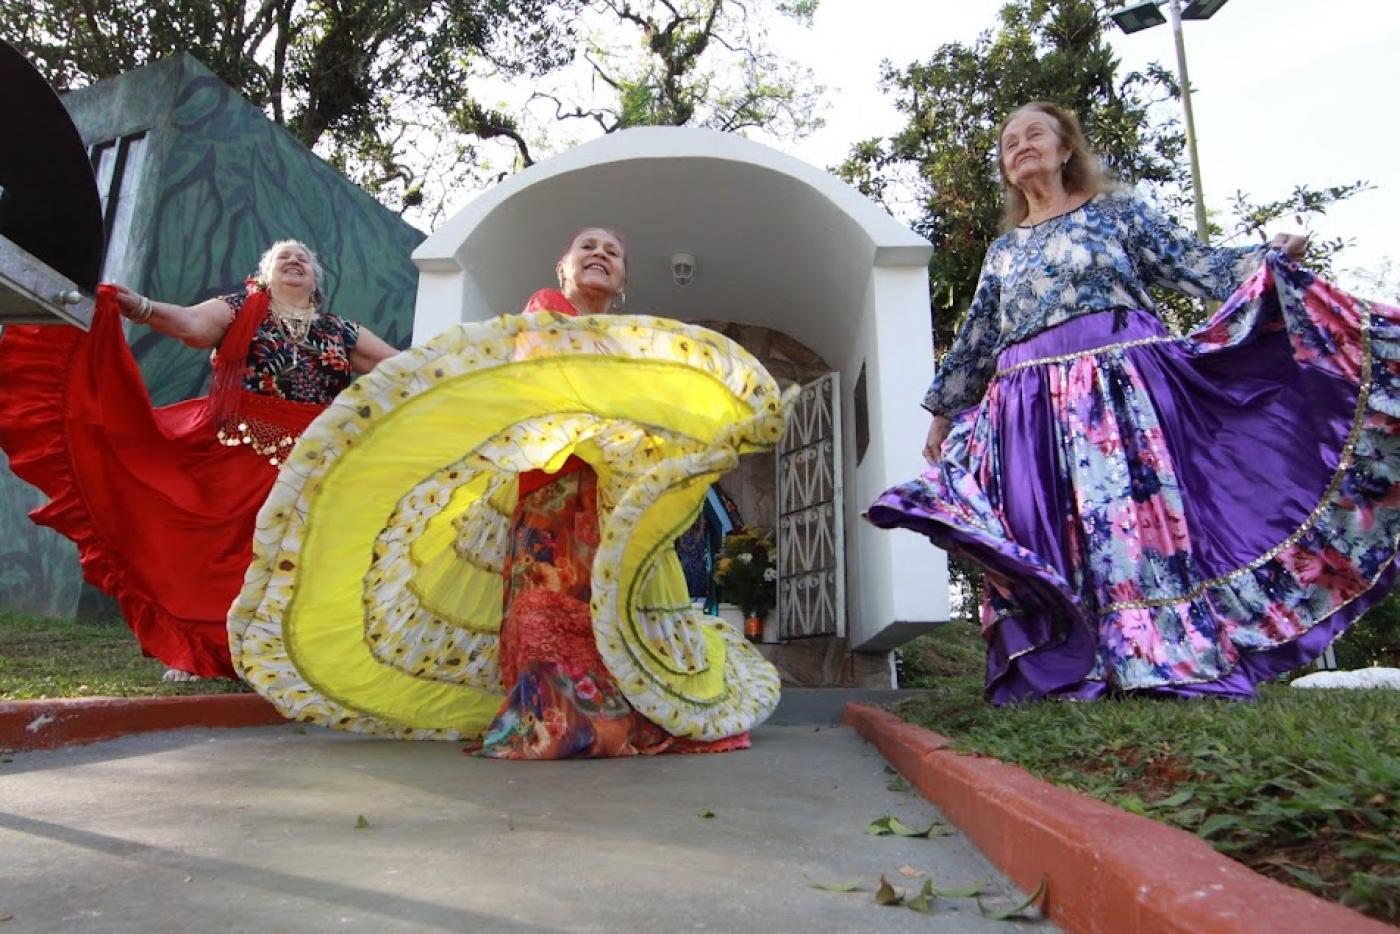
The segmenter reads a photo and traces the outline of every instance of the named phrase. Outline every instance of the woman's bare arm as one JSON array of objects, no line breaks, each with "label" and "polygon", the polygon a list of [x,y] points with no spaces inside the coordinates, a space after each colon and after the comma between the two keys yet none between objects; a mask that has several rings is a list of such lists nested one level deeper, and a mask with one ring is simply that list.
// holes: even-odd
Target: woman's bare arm
[{"label": "woman's bare arm", "polygon": [[370,372],[379,363],[397,354],[399,351],[365,327],[361,326],[358,339],[349,355],[352,368],[358,375]]},{"label": "woman's bare arm", "polygon": [[124,286],[117,285],[117,301],[123,315],[129,319],[146,325],[158,333],[172,337],[193,348],[202,349],[215,347],[222,339],[233,319],[233,309],[220,298],[210,299],[192,306],[184,306],[150,300]]}]

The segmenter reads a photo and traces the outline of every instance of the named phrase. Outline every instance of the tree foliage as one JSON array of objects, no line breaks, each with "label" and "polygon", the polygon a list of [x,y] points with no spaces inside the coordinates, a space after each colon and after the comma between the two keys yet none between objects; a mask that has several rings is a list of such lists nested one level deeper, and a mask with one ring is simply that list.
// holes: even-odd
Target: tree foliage
[{"label": "tree foliage", "polygon": [[[644,124],[699,125],[731,132],[760,127],[780,136],[800,136],[819,125],[813,113],[820,90],[809,73],[771,51],[768,26],[775,16],[809,23],[817,0],[167,0],[96,2],[92,0],[0,0],[1,34],[31,59],[61,92],[111,77],[175,52],[188,52],[354,181],[386,203],[436,218],[449,191],[483,184],[530,164],[559,119],[585,118],[607,132]],[[586,62],[584,88],[534,92],[550,75],[577,85],[577,71],[567,68],[582,48]],[[541,126],[525,114],[532,95],[552,103],[554,111]],[[504,172],[492,164],[490,141],[504,145],[510,164]]]},{"label": "tree foliage", "polygon": [[[1231,199],[1231,208],[1237,233],[1263,238],[1265,229],[1274,222],[1292,217],[1299,226],[1306,227],[1310,218],[1325,214],[1329,206],[1373,188],[1367,181],[1359,181],[1316,188],[1301,183],[1286,197],[1270,201],[1256,201],[1243,191],[1237,191]],[[1303,261],[1307,267],[1329,279],[1335,275],[1334,259],[1351,241],[1342,238],[1320,239],[1310,237],[1307,253]]]},{"label": "tree foliage", "polygon": [[938,47],[928,59],[899,69],[886,61],[881,81],[908,122],[894,137],[860,142],[837,172],[898,213],[910,215],[914,227],[936,247],[930,270],[935,343],[940,353],[947,348],[974,291],[983,254],[998,232],[1001,198],[994,154],[999,123],[1016,107],[1033,100],[1050,100],[1077,112],[1092,144],[1116,177],[1160,184],[1172,199],[1180,200],[1184,180],[1183,137],[1172,120],[1153,119],[1152,108],[1176,96],[1176,80],[1159,67],[1123,75],[1105,37],[1105,20],[1092,0],[1017,0],[1002,8],[996,28],[980,35],[973,44],[950,43]]},{"label": "tree foliage", "polygon": [[1400,595],[1392,594],[1368,611],[1335,642],[1333,647],[1338,667],[1347,670],[1373,666],[1400,667]]},{"label": "tree foliage", "polygon": [[[409,135],[446,128],[481,139],[518,134],[513,118],[481,104],[471,92],[486,72],[518,78],[541,75],[568,62],[573,54],[572,14],[584,0],[155,0],[96,3],[91,0],[0,0],[3,36],[28,56],[60,91],[108,78],[176,52],[189,52],[293,134],[375,194],[411,206],[421,198],[422,170],[404,159]],[[467,144],[455,150],[457,168],[472,160]]]},{"label": "tree foliage", "polygon": [[814,112],[821,92],[810,71],[771,51],[769,26],[775,16],[810,25],[817,0],[595,0],[589,5],[593,15],[585,21],[588,75],[583,88],[559,93],[539,92],[536,98],[552,102],[556,119],[589,121],[606,133],[642,125],[702,126],[731,133],[759,127],[779,137],[801,137],[821,125]]},{"label": "tree foliage", "polygon": [[1373,267],[1354,267],[1344,270],[1342,277],[1345,287],[1356,294],[1390,304],[1400,305],[1400,264],[1390,257],[1384,257]]}]

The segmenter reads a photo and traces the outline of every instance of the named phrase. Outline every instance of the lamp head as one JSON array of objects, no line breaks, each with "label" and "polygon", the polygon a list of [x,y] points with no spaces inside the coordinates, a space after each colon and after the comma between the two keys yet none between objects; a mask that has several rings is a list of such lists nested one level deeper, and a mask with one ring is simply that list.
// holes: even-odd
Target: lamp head
[{"label": "lamp head", "polygon": [[1122,31],[1129,34],[1158,25],[1165,23],[1166,19],[1155,2],[1143,2],[1109,14]]},{"label": "lamp head", "polygon": [[673,278],[677,285],[684,287],[690,284],[694,277],[696,270],[696,261],[693,254],[686,252],[675,252],[671,258],[671,267]]}]

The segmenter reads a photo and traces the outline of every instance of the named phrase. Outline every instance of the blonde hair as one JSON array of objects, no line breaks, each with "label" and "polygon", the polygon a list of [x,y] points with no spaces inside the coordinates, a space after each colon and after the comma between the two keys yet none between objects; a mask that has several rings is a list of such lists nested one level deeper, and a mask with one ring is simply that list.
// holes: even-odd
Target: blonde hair
[{"label": "blonde hair", "polygon": [[1001,230],[1005,232],[1019,225],[1029,215],[1029,205],[1024,193],[1009,181],[1002,156],[1002,137],[1008,124],[1017,117],[1028,112],[1038,112],[1050,117],[1059,141],[1070,153],[1062,171],[1062,182],[1067,193],[1095,195],[1115,188],[1116,184],[1104,171],[1098,157],[1090,147],[1077,117],[1073,112],[1047,101],[1033,101],[1018,108],[1005,118],[998,129],[996,148],[996,161],[1003,192],[1003,209]]},{"label": "blonde hair", "polygon": [[294,246],[304,249],[309,258],[315,282],[313,297],[318,302],[324,298],[324,270],[319,259],[314,251],[304,243],[295,239],[285,239],[273,243],[260,257],[253,279],[254,284],[265,290],[270,289],[277,254],[283,247]]}]

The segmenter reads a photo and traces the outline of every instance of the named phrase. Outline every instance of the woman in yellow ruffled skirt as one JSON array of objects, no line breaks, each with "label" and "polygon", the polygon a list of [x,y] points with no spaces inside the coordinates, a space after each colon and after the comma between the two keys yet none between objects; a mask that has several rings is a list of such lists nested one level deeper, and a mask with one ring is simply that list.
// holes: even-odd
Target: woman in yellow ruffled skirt
[{"label": "woman in yellow ruffled skirt", "polygon": [[345,392],[304,433],[258,517],[252,566],[228,620],[233,660],[240,674],[290,718],[399,738],[480,739],[482,755],[506,758],[554,758],[742,748],[779,699],[778,673],[733,628],[692,608],[672,542],[695,520],[708,487],[747,453],[772,448],[784,432],[784,403],[772,378],[747,352],[719,334],[665,319],[605,314],[625,281],[625,245],[617,234],[590,227],[573,238],[558,267],[561,289],[538,292],[522,314],[457,327],[388,361]]}]

